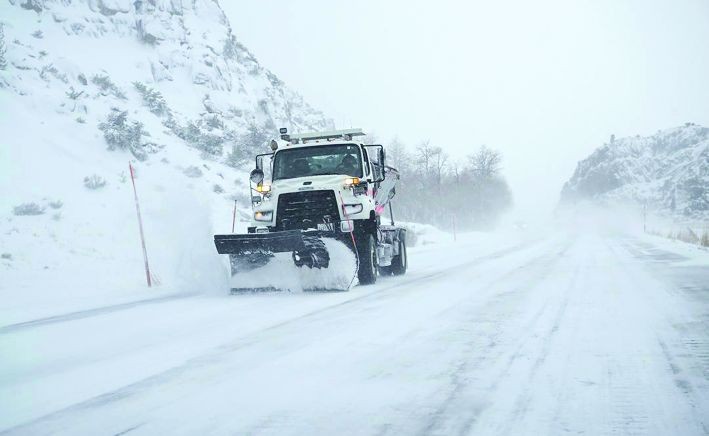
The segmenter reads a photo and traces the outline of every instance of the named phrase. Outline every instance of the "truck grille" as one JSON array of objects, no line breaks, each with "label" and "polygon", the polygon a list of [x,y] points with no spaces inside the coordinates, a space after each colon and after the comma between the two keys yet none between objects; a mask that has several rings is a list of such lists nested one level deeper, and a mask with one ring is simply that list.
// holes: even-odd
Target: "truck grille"
[{"label": "truck grille", "polygon": [[288,230],[317,228],[317,223],[334,222],[340,221],[339,212],[334,191],[332,190],[315,190],[313,191],[307,191],[281,194],[278,199],[276,225],[279,230]]}]

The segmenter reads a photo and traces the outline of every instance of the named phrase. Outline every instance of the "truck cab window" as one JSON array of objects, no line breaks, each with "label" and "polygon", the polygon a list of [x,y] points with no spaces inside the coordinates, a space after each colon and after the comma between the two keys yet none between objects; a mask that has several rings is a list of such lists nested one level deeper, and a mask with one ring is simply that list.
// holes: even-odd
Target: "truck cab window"
[{"label": "truck cab window", "polygon": [[345,175],[353,177],[363,177],[363,168],[360,148],[353,144],[339,144],[287,149],[278,151],[275,155],[273,165],[273,180],[322,175]]}]

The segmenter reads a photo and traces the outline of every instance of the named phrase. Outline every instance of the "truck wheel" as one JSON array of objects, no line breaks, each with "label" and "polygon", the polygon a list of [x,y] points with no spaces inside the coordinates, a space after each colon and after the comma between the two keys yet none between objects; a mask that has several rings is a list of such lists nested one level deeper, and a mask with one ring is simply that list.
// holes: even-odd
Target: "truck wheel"
[{"label": "truck wheel", "polygon": [[399,243],[399,255],[394,256],[391,265],[389,269],[392,275],[402,275],[406,272],[408,265],[408,260],[406,248],[406,243],[404,238]]},{"label": "truck wheel", "polygon": [[377,256],[376,243],[373,236],[370,233],[365,235],[362,235],[357,246],[359,258],[359,266],[358,275],[359,283],[363,285],[376,284],[378,263]]}]

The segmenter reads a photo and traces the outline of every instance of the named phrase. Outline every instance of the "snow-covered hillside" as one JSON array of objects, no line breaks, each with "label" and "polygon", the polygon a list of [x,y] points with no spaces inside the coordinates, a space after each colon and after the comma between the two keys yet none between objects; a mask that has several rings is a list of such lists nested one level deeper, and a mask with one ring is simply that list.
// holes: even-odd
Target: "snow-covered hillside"
[{"label": "snow-covered hillside", "polygon": [[709,218],[709,129],[688,122],[685,126],[659,131],[654,135],[644,137],[638,136],[619,139],[612,137],[610,143],[605,144],[579,163],[572,177],[564,186],[562,192],[562,203],[571,203],[582,200],[588,200],[612,203],[624,203],[647,204],[648,209],[667,214],[689,218]]},{"label": "snow-covered hillside", "polygon": [[196,267],[200,262],[215,265],[211,232],[231,230],[233,199],[239,200],[241,219],[248,211],[247,171],[255,150],[266,150],[265,143],[282,126],[295,131],[333,128],[332,122],[282,83],[237,41],[227,19],[216,0],[168,0],[146,1],[118,0],[7,0],[0,3],[0,23],[5,48],[0,65],[0,292],[20,293],[30,300],[56,291],[57,282],[71,290],[71,297],[100,297],[101,293],[138,288],[144,284],[139,238],[128,168],[129,159],[137,169],[137,186],[143,209],[150,260],[165,289],[191,288],[197,271],[212,276],[214,269]]}]

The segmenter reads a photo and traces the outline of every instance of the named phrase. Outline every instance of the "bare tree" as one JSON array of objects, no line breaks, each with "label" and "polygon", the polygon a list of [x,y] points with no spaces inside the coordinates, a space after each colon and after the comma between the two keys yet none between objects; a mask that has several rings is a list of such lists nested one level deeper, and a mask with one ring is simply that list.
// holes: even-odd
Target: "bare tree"
[{"label": "bare tree", "polygon": [[483,145],[473,154],[468,157],[471,169],[474,175],[481,178],[491,178],[497,175],[501,168],[501,163],[502,159],[501,154],[497,151],[489,149],[487,146]]},{"label": "bare tree", "polygon": [[387,153],[387,160],[390,166],[401,170],[408,165],[409,157],[404,145],[395,136],[386,147]]},{"label": "bare tree", "polygon": [[435,184],[438,190],[438,194],[441,195],[441,189],[444,172],[448,160],[448,156],[443,151],[441,147],[432,147],[432,168],[434,175],[435,180]]},{"label": "bare tree", "polygon": [[432,163],[434,152],[434,147],[431,146],[429,140],[425,140],[419,145],[416,150],[416,161],[418,168],[422,175],[426,177],[430,176],[431,172]]},{"label": "bare tree", "polygon": [[461,180],[461,170],[460,166],[458,162],[454,160],[450,165],[451,174],[456,184],[459,184]]},{"label": "bare tree", "polygon": [[500,174],[502,156],[496,151],[483,147],[465,160],[450,158],[441,147],[432,146],[428,140],[419,144],[411,154],[397,138],[387,146],[389,162],[401,171],[401,181],[397,187],[397,196],[393,204],[394,214],[399,220],[433,224],[444,228],[452,226],[454,214],[456,225],[462,229],[488,229],[494,227],[502,213],[512,204],[508,186]]}]

